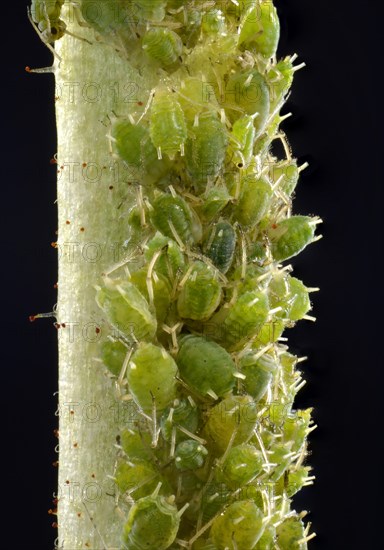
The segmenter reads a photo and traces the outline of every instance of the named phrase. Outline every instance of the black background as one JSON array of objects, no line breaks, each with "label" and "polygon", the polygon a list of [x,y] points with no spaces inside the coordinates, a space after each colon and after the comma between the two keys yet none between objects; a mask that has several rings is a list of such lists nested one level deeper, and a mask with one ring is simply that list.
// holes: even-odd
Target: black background
[{"label": "black background", "polygon": [[[286,110],[295,114],[284,126],[296,157],[311,164],[301,177],[294,208],[296,213],[317,214],[323,218],[323,240],[309,248],[295,262],[297,276],[310,286],[321,286],[321,292],[313,296],[316,324],[304,322],[288,334],[292,348],[310,359],[302,365],[308,385],[301,391],[299,406],[314,406],[318,429],[311,435],[311,463],[317,478],[316,486],[305,489],[296,500],[297,509],[307,509],[317,536],[309,545],[314,550],[382,548],[383,424],[380,319],[383,307],[382,160],[383,139],[382,42],[383,11],[380,2],[364,1],[311,2],[307,0],[276,1],[282,24],[280,56],[297,52],[308,67],[298,73]],[[56,252],[49,244],[56,239],[55,168],[49,161],[56,151],[53,75],[31,75],[24,72],[24,66],[50,66],[52,56],[39,40],[26,18],[26,1],[3,3],[2,35],[1,90],[3,96],[1,180],[1,271],[2,413],[2,457],[7,459],[2,472],[2,497],[10,518],[2,525],[12,536],[15,548],[52,549],[55,532],[51,525],[55,518],[47,514],[55,487],[55,416],[57,380],[56,332],[49,319],[30,324],[28,315],[51,310],[56,300]]]}]

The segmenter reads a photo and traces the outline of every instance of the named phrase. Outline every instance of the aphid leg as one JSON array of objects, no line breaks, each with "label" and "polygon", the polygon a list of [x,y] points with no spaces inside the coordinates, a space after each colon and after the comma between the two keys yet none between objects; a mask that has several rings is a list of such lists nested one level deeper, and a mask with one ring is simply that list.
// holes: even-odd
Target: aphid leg
[{"label": "aphid leg", "polygon": [[171,327],[167,326],[169,325],[163,324],[162,327],[163,331],[170,335],[171,335],[172,345],[172,349],[171,347],[170,352],[173,354],[177,354],[179,348],[177,338],[177,331],[181,330],[183,324],[182,320]]}]

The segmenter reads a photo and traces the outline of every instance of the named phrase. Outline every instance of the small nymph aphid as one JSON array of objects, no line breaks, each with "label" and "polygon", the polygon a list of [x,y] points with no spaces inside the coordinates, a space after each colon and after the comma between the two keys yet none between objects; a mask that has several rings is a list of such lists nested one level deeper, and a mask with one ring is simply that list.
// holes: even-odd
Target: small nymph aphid
[{"label": "small nymph aphid", "polygon": [[156,148],[158,153],[158,158],[161,159],[163,154],[167,154],[171,159],[179,152],[184,155],[184,146],[187,136],[187,129],[183,112],[181,107],[177,100],[176,94],[171,93],[167,90],[157,89],[153,98],[150,113],[150,134],[153,144]]}]

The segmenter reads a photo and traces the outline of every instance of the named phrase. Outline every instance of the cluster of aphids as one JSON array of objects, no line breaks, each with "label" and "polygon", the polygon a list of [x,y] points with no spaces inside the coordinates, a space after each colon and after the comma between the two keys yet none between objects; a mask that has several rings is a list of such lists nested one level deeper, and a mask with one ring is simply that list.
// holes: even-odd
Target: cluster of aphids
[{"label": "cluster of aphids", "polygon": [[[290,274],[291,266],[284,263],[312,243],[318,218],[291,214],[291,201],[300,171],[279,125],[285,117],[279,114],[293,80],[295,56],[277,61],[276,53],[280,24],[272,2],[260,0],[223,2],[206,0],[108,1],[82,0],[80,7],[83,20],[95,30],[96,39],[111,44],[132,65],[149,67],[146,105],[140,111],[114,115],[108,137],[113,153],[135,172],[135,204],[128,214],[132,229],[131,240],[141,244],[133,262],[111,268],[97,291],[96,299],[112,332],[103,342],[102,361],[116,379],[121,399],[133,401],[137,420],[122,429],[115,477],[121,510],[127,507],[121,546],[130,550],[180,548],[228,550],[305,550],[310,537],[300,515],[291,509],[291,496],[311,481],[306,461],[306,437],[311,429],[310,410],[294,410],[294,397],[304,383],[296,366],[299,359],[288,352],[282,333],[301,319],[310,319],[310,289]],[[282,142],[286,158],[275,159],[270,146],[276,140]]]}]

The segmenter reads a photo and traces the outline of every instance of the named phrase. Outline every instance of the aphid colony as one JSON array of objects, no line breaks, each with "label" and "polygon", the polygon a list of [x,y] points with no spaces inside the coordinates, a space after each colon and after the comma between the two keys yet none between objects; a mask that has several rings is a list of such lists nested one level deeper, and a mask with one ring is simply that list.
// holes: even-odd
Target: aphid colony
[{"label": "aphid colony", "polygon": [[[102,40],[120,48],[131,64],[144,63],[152,70],[142,108],[110,115],[109,145],[113,155],[130,168],[136,177],[128,182],[136,201],[127,214],[132,229],[127,238],[140,245],[133,261],[113,265],[97,287],[96,300],[105,320],[102,360],[116,382],[118,399],[129,400],[135,410],[135,419],[121,428],[115,478],[119,509],[124,513],[122,548],[130,550],[181,548],[221,550],[304,550],[311,536],[301,520],[305,514],[292,511],[290,499],[300,488],[313,482],[306,464],[307,434],[312,430],[310,410],[294,410],[294,398],[304,383],[296,366],[299,359],[289,352],[281,334],[301,319],[311,319],[310,289],[291,274],[291,265],[285,264],[314,240],[318,218],[293,214],[291,200],[302,168],[292,156],[280,124],[287,117],[279,114],[293,80],[295,57],[275,59],[280,26],[272,1],[180,1],[90,2],[82,0],[82,16]],[[282,142],[286,158],[278,160],[270,149],[274,141]],[[121,17],[129,9],[132,18]]]}]

